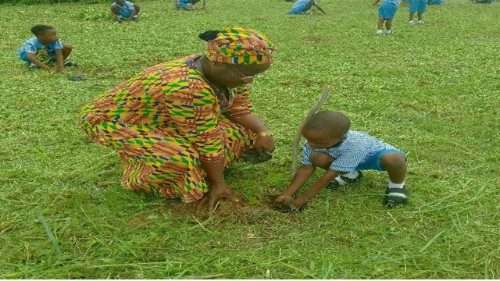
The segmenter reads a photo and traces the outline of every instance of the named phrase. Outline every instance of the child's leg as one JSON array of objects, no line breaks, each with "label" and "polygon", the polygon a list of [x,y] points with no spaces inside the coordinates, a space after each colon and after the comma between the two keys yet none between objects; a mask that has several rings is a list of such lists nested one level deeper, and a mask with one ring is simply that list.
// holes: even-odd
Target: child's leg
[{"label": "child's leg", "polygon": [[377,30],[382,30],[384,26],[384,23],[385,21],[383,17],[379,17],[378,23],[377,26]]},{"label": "child's leg", "polygon": [[412,22],[414,18],[415,13],[411,12],[409,14],[409,22]]},{"label": "child's leg", "polygon": [[423,20],[422,15],[423,17],[423,12],[419,12],[418,14],[417,12],[417,19],[418,21],[422,21]]},{"label": "child's leg", "polygon": [[380,159],[380,163],[382,167],[386,170],[392,183],[399,184],[403,183],[406,175],[407,170],[407,166],[405,157],[402,154],[395,152],[391,153],[387,153],[383,155]]},{"label": "child's leg", "polygon": [[[346,184],[358,181],[362,177],[362,173],[358,171],[350,172],[336,177],[327,188],[331,189],[335,189]],[[310,155],[310,160],[313,166],[321,168],[325,170],[328,170],[335,159],[331,156],[325,153],[319,152],[315,152]]]},{"label": "child's leg", "polygon": [[396,152],[394,153],[387,153],[381,156],[380,160],[380,164],[387,172],[389,176],[390,180],[388,185],[386,189],[385,195],[382,202],[383,206],[388,207],[395,207],[401,205],[407,204],[407,192],[404,181],[406,174],[407,170],[407,166],[405,157],[401,154]]},{"label": "child's leg", "polygon": [[114,17],[118,17],[120,14],[119,15],[119,10],[118,6],[112,5],[111,4],[110,10],[111,8],[111,12],[116,16]]},{"label": "child's leg", "polygon": [[326,153],[319,152],[315,152],[311,154],[310,159],[311,162],[315,167],[319,167],[326,170],[327,168],[328,170],[330,166],[335,159]]},{"label": "child's leg", "polygon": [[386,20],[385,23],[386,31],[391,31],[392,29],[392,20]]},{"label": "child's leg", "polygon": [[65,59],[71,54],[72,50],[72,45],[64,43],[63,42],[63,47],[62,52],[63,56],[63,60],[67,60]]},{"label": "child's leg", "polygon": [[137,4],[133,4],[134,8],[134,16],[137,16],[140,12],[140,6]]}]

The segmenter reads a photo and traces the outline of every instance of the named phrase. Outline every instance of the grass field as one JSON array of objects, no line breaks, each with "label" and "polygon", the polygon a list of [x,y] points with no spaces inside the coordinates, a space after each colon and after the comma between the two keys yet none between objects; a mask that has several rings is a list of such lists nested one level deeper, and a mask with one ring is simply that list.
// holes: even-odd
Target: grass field
[{"label": "grass field", "polygon": [[[321,1],[328,15],[289,16],[285,14],[292,4],[279,0],[208,0],[207,10],[189,13],[174,10],[172,1],[138,2],[144,11],[139,23],[112,23],[107,4],[72,4],[21,6],[1,5],[0,70],[0,278],[434,278],[499,278],[499,88],[499,4],[476,5],[464,0],[448,0],[443,6],[428,6],[425,26],[407,26],[407,7],[400,7],[394,22],[395,36],[374,36],[377,14],[370,1],[355,0]],[[273,131],[277,142],[273,160],[257,166],[238,164],[227,170],[227,183],[249,200],[239,206],[222,201],[213,217],[194,216],[193,207],[176,200],[165,200],[123,190],[119,183],[122,168],[114,151],[90,142],[76,124],[81,107],[91,99],[142,69],[160,62],[202,51],[205,44],[196,37],[202,31],[228,26],[241,25],[262,31],[278,46],[273,67],[254,83],[253,102],[258,113]],[[359,184],[332,192],[322,191],[301,214],[285,214],[274,211],[269,205],[270,198],[284,189],[288,183],[293,141],[297,128],[325,85],[332,86],[333,95],[324,107],[345,112],[352,120],[352,129],[366,131],[406,151],[409,162],[407,185],[413,190],[408,207],[386,210],[380,204],[386,181],[386,174],[368,172]],[[17,49],[29,35],[30,26],[39,23],[54,25],[63,40],[74,45],[73,60],[81,65],[61,75],[51,75],[43,71],[29,71],[17,57]],[[68,74],[84,74],[88,80],[80,82],[67,81]]]}]

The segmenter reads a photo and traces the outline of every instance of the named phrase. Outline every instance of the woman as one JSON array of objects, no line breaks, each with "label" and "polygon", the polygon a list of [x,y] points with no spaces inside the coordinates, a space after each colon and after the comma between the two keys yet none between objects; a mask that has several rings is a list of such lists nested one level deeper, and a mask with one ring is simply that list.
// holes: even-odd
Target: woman
[{"label": "woman", "polygon": [[254,76],[267,70],[270,66],[274,47],[263,34],[249,29],[234,27],[218,31],[208,31],[199,35],[208,43],[205,54],[195,55],[154,66],[118,85],[108,93],[100,97],[84,108],[81,117],[81,126],[95,142],[114,148],[125,165],[122,181],[125,188],[158,194],[166,198],[180,197],[186,202],[199,201],[203,205],[208,203],[208,209],[212,211],[217,201],[223,197],[238,202],[238,198],[225,183],[223,171],[226,166],[239,158],[242,152],[253,147],[259,152],[273,152],[275,145],[272,136],[258,116],[252,113],[249,99],[250,85]]}]

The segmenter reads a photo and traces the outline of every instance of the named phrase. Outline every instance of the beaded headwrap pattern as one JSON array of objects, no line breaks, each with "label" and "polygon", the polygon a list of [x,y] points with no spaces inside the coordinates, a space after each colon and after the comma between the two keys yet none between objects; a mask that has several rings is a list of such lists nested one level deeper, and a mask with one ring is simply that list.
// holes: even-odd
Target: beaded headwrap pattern
[{"label": "beaded headwrap pattern", "polygon": [[206,56],[212,61],[233,64],[267,64],[271,63],[273,51],[276,49],[272,43],[262,34],[256,31],[250,29],[238,27],[228,27],[218,33],[216,38],[207,42]]}]

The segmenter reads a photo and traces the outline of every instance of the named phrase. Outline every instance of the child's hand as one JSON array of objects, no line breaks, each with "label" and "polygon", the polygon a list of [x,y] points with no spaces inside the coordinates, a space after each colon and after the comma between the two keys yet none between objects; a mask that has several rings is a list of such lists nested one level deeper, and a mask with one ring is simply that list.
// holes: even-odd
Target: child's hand
[{"label": "child's hand", "polygon": [[308,202],[302,198],[299,197],[293,201],[293,205],[298,209],[300,209]]},{"label": "child's hand", "polygon": [[292,201],[295,199],[291,196],[285,195],[281,195],[279,196],[275,199],[275,203],[279,203],[288,201]]}]

